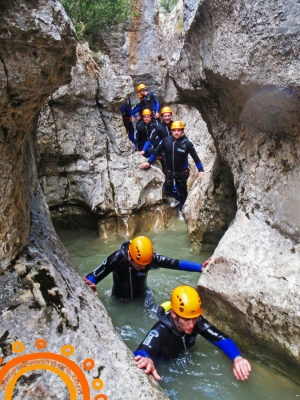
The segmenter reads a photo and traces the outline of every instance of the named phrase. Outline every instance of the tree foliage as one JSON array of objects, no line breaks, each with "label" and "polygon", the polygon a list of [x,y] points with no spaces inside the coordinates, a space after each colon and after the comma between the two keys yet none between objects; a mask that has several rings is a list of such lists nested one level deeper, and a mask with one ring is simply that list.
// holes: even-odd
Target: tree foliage
[{"label": "tree foliage", "polygon": [[164,9],[166,13],[170,13],[174,8],[176,5],[178,1],[179,0],[160,0],[160,6]]},{"label": "tree foliage", "polygon": [[133,13],[132,10],[135,0],[61,0],[62,4],[73,23],[79,38],[84,38],[88,40],[94,42],[97,37],[107,32],[113,28],[125,22],[129,21]]}]

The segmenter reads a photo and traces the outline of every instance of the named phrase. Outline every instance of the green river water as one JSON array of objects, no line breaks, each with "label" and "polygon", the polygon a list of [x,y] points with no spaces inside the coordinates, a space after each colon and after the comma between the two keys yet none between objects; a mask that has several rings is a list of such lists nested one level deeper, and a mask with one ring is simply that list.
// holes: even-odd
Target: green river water
[{"label": "green river water", "polygon": [[[248,381],[237,381],[234,377],[232,371],[232,362],[218,349],[199,336],[194,349],[176,360],[159,362],[156,366],[158,371],[163,380],[159,383],[171,400],[204,400],[208,399],[219,400],[285,400],[300,399],[300,387],[258,362],[246,356],[252,364],[252,373]],[[157,320],[154,312],[145,309],[142,298],[122,303],[110,297],[113,277],[109,276],[97,285],[99,297],[105,306],[117,330],[129,348],[134,351],[149,330]],[[58,235],[78,267],[80,274],[84,276],[102,262],[108,255],[117,250],[126,239],[117,235],[114,240],[104,243],[93,231],[73,231],[59,230]],[[155,252],[175,258],[186,259],[198,262],[204,262],[212,253],[214,248],[204,248],[200,254],[190,254],[190,242],[184,222],[178,220],[165,231],[153,232],[141,232],[152,239],[154,246]],[[168,299],[173,288],[178,285],[186,283],[196,286],[200,274],[181,271],[170,271],[161,269],[149,272],[148,283],[152,290],[154,303],[159,304]]]}]

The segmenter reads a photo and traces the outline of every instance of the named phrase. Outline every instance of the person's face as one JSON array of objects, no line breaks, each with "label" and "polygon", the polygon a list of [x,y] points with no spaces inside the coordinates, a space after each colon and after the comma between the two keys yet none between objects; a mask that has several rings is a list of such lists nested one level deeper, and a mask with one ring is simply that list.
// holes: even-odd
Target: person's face
[{"label": "person's face", "polygon": [[141,89],[139,92],[139,94],[143,97],[147,95],[148,91],[144,89]]},{"label": "person's face", "polygon": [[183,129],[179,129],[177,128],[172,130],[172,135],[175,140],[178,140],[183,134]]},{"label": "person's face", "polygon": [[138,271],[143,270],[148,266],[146,265],[142,265],[135,262],[131,256],[129,252],[128,253],[128,258],[130,263],[134,269]]},{"label": "person's face", "polygon": [[151,122],[151,115],[144,115],[143,118],[144,123],[147,125]]},{"label": "person's face", "polygon": [[170,113],[164,113],[162,116],[163,121],[167,124],[169,124],[171,120],[172,116],[172,114]]},{"label": "person's face", "polygon": [[196,324],[199,317],[193,318],[185,318],[178,316],[172,309],[171,314],[174,320],[175,324],[177,328],[180,332],[184,332],[186,334],[191,334]]}]

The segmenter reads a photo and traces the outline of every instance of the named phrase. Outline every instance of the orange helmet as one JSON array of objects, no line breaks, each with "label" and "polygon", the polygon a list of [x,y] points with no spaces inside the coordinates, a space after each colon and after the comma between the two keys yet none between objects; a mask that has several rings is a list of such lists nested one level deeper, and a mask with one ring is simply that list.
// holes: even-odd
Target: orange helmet
[{"label": "orange helmet", "polygon": [[171,113],[172,115],[172,109],[169,107],[163,107],[161,110],[161,114],[167,113]]},{"label": "orange helmet", "polygon": [[179,286],[174,289],[171,295],[170,299],[172,308],[175,313],[180,316],[184,318],[195,318],[201,315],[202,313],[201,305],[201,301],[200,297],[198,293],[192,286],[185,285],[183,286]]},{"label": "orange helmet", "polygon": [[153,254],[153,248],[152,243],[150,239],[144,236],[138,236],[131,241],[129,245],[129,252],[133,260],[138,264],[143,265],[147,265],[151,263],[152,262]]},{"label": "orange helmet", "polygon": [[142,112],[142,116],[147,115],[152,115],[152,111],[149,109],[144,109]]},{"label": "orange helmet", "polygon": [[143,89],[146,89],[147,88],[145,84],[139,84],[137,87],[137,92],[139,92]]},{"label": "orange helmet", "polygon": [[184,127],[184,123],[181,121],[174,121],[171,125],[171,130],[176,129],[182,129],[183,131]]}]

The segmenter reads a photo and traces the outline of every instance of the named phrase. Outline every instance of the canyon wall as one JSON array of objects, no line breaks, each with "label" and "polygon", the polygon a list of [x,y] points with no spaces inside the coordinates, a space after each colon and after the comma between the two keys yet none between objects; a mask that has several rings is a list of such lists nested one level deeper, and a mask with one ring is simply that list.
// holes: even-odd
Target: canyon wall
[{"label": "canyon wall", "polygon": [[[126,32],[106,37],[109,54],[91,55],[86,44],[76,44],[74,30],[59,2],[33,2],[2,2],[0,22],[0,69],[1,229],[0,237],[1,271],[0,351],[5,363],[13,358],[11,343],[22,340],[28,352],[34,352],[34,340],[45,338],[49,347],[56,350],[68,341],[76,348],[76,363],[89,356],[98,360],[106,394],[112,398],[135,398],[134,388],[143,385],[144,391],[138,398],[165,398],[164,394],[134,364],[133,357],[115,332],[103,307],[78,276],[75,266],[56,236],[50,218],[60,224],[94,227],[103,239],[116,232],[128,237],[143,229],[163,228],[176,213],[169,206],[161,191],[163,176],[158,164],[149,171],[139,170],[143,157],[135,151],[123,128],[119,108],[128,96],[136,102],[135,86],[143,80],[159,94],[163,105],[172,105],[175,117],[185,120],[187,136],[195,143],[206,172],[205,181],[199,182],[193,175],[184,214],[194,250],[199,250],[203,242],[218,243],[213,260],[198,286],[204,305],[204,313],[238,342],[241,348],[299,382],[300,347],[299,338],[299,225],[299,32],[300,4],[294,1],[228,0],[179,1],[172,13],[162,18],[154,1],[137,1],[135,22]],[[27,382],[18,382],[16,399],[24,390],[42,395],[44,391],[55,387],[55,393],[64,393],[61,382],[40,375]],[[113,347],[111,334],[118,349]]]},{"label": "canyon wall", "polygon": [[[49,96],[61,86],[69,84],[71,80],[71,70],[76,62],[76,39],[73,27],[59,1],[35,1],[1,2],[0,27],[0,139],[1,191],[0,204],[1,208],[0,319],[0,357],[1,391],[3,395],[12,376],[22,368],[37,354],[43,359],[43,354],[47,356],[42,368],[37,368],[22,375],[13,388],[13,398],[65,399],[70,397],[70,388],[75,389],[75,397],[81,398],[80,390],[84,390],[84,398],[96,397],[97,392],[94,380],[96,374],[105,383],[102,392],[110,399],[143,399],[150,398],[167,399],[160,387],[135,366],[134,357],[114,329],[104,307],[79,276],[75,266],[56,234],[51,222],[49,209],[40,186],[37,170],[37,125],[40,111]],[[86,379],[78,374],[70,383],[65,377],[74,363],[84,376],[83,368],[86,359],[93,359],[95,363],[94,369],[86,371]],[[59,363],[51,359],[53,354],[61,357],[61,374],[57,374]],[[24,355],[28,355],[29,361],[18,365],[17,360]],[[1,373],[10,366],[10,362],[15,362],[15,368],[10,367],[5,376]],[[46,369],[46,364],[52,366],[50,373]],[[64,359],[59,353],[67,355]],[[72,360],[66,362],[68,355]],[[134,390],[142,386],[143,390]]]},{"label": "canyon wall", "polygon": [[[300,153],[299,70],[300,3],[292,1],[283,2],[245,1],[234,0],[222,1],[199,1],[196,11],[188,8],[186,1],[175,13],[183,14],[183,24],[180,41],[176,40],[178,34],[165,25],[165,34],[172,45],[169,55],[169,75],[173,80],[181,98],[198,109],[206,123],[217,150],[219,161],[214,183],[216,188],[226,180],[231,183],[232,192],[228,191],[228,203],[236,202],[237,212],[230,226],[218,245],[208,271],[199,282],[199,290],[203,298],[205,314],[225,329],[243,345],[243,349],[276,368],[288,372],[289,376],[299,382],[300,345],[298,332],[300,324],[299,269],[299,204],[299,157]],[[201,214],[204,204],[200,205],[198,214],[191,201],[187,205],[185,215],[192,239],[197,242],[202,233],[209,230],[209,218]],[[205,208],[217,210],[219,197],[212,191],[205,197]]]},{"label": "canyon wall", "polygon": [[[168,104],[174,109],[174,119],[183,119],[186,124],[186,134],[195,143],[206,172],[204,181],[195,180],[195,174],[189,184],[190,192],[183,212],[194,251],[200,251],[202,243],[219,243],[208,271],[199,282],[199,288],[205,304],[205,313],[240,343],[245,351],[284,372],[289,364],[293,379],[298,380],[299,356],[299,339],[297,333],[299,326],[299,212],[299,89],[298,57],[299,29],[299,4],[291,1],[287,3],[231,0],[221,3],[214,1],[179,1],[172,13],[164,16],[158,13],[155,3],[137,2],[137,19],[125,34],[114,34],[107,38],[110,59],[96,61],[101,71],[109,79],[100,81],[96,105],[106,117],[107,127],[103,130],[107,151],[100,165],[107,165],[109,178],[104,179],[107,197],[96,191],[81,203],[89,210],[94,210],[104,218],[97,219],[98,231],[105,238],[108,234],[106,223],[113,230],[129,236],[141,229],[153,229],[164,214],[160,227],[174,215],[159,190],[164,180],[158,167],[146,172],[139,170],[140,155],[136,154],[122,127],[119,111],[120,104],[130,95],[133,103],[137,101],[135,90],[137,84],[144,81],[159,94],[163,105]],[[109,182],[126,194],[113,197],[109,193]],[[115,167],[120,163],[124,169],[124,187],[120,185],[119,174]],[[70,160],[69,179],[75,183],[72,171],[81,174]],[[53,209],[63,206],[62,197],[56,194]],[[50,179],[45,175],[42,180],[48,204],[47,191]],[[105,73],[111,61],[115,73]],[[108,208],[95,194],[110,201]],[[96,177],[91,168],[88,179],[96,181]],[[89,190],[82,188],[80,198],[85,197]],[[81,150],[79,158],[89,158]],[[97,119],[87,118],[89,126]],[[136,215],[147,215],[144,220]],[[116,92],[123,98],[113,97]],[[116,81],[121,89],[117,92]]]}]

